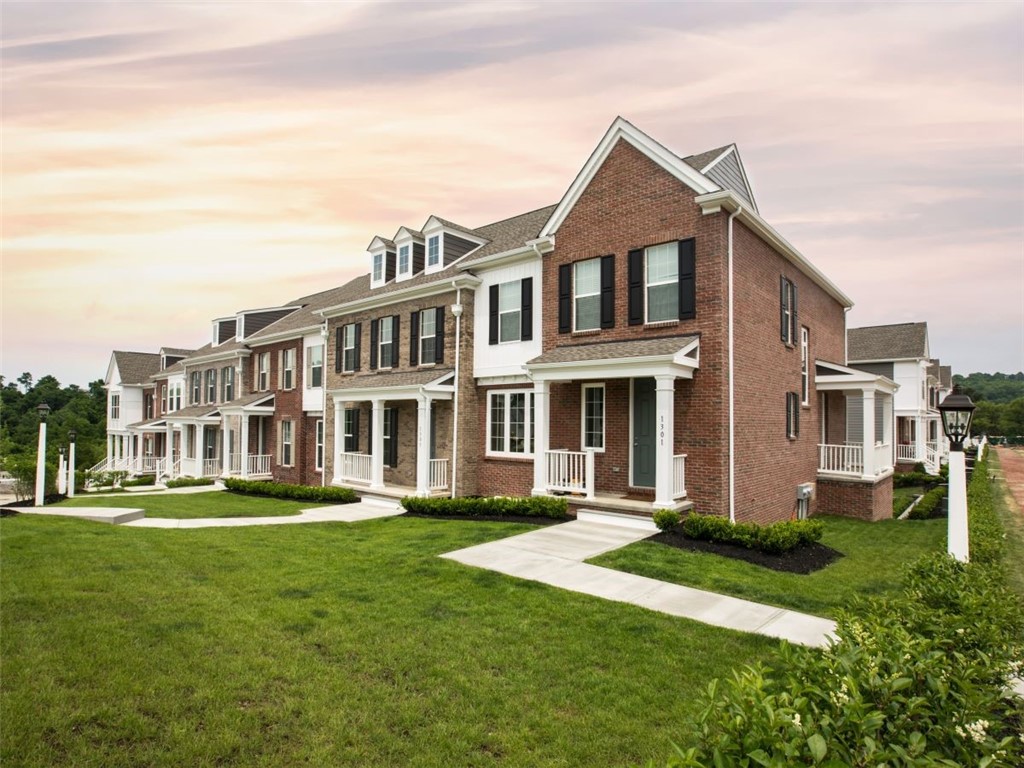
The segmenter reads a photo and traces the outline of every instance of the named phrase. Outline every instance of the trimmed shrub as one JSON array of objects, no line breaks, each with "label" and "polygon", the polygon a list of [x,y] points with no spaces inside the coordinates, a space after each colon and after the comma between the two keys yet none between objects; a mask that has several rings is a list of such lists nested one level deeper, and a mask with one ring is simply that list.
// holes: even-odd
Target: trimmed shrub
[{"label": "trimmed shrub", "polygon": [[145,475],[136,478],[123,480],[121,483],[122,488],[133,487],[154,486],[156,483],[156,479],[155,475]]},{"label": "trimmed shrub", "polygon": [[690,513],[682,523],[683,533],[690,538],[734,545],[766,552],[772,554],[780,554],[820,540],[824,530],[823,522],[816,520],[801,520],[780,522],[762,526],[752,523],[730,523],[728,519],[719,516]]},{"label": "trimmed shrub", "polygon": [[925,472],[912,472],[908,473],[897,473],[893,475],[893,484],[895,488],[899,488],[919,486],[929,486],[942,482],[942,477],[929,474]]},{"label": "trimmed shrub", "polygon": [[653,521],[660,531],[669,531],[678,526],[682,519],[680,514],[677,510],[661,509],[654,512],[653,517]]},{"label": "trimmed shrub", "polygon": [[224,483],[226,488],[230,491],[244,494],[305,501],[337,503],[344,504],[358,502],[358,497],[353,490],[349,488],[329,486],[328,487],[287,484],[267,481],[253,481],[234,478],[225,478]]},{"label": "trimmed shrub", "polygon": [[214,484],[215,480],[211,478],[180,477],[175,479],[167,481],[165,484],[167,488],[195,487],[200,486],[209,486]]},{"label": "trimmed shrub", "polygon": [[937,516],[942,499],[946,496],[947,490],[947,486],[942,485],[936,487],[924,494],[918,503],[910,512],[908,517],[915,520],[928,519]]},{"label": "trimmed shrub", "polygon": [[431,516],[450,517],[504,516],[520,516],[564,519],[568,518],[568,504],[567,499],[541,496],[529,497],[404,497],[401,503],[408,513]]}]

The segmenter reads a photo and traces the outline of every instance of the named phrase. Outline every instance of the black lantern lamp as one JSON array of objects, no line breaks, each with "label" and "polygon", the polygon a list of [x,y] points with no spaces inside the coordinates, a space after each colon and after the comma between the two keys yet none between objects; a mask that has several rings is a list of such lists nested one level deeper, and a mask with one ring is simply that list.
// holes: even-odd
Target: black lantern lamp
[{"label": "black lantern lamp", "polygon": [[36,408],[39,418],[41,422],[45,422],[47,417],[52,409],[45,403],[40,403]]},{"label": "black lantern lamp", "polygon": [[960,385],[955,385],[951,393],[938,406],[941,415],[944,433],[951,443],[950,451],[963,451],[963,441],[969,436],[972,417],[975,406],[969,397],[961,392]]},{"label": "black lantern lamp", "polygon": [[74,430],[69,430],[68,435],[68,439],[70,443],[74,443],[76,439],[76,431]]}]

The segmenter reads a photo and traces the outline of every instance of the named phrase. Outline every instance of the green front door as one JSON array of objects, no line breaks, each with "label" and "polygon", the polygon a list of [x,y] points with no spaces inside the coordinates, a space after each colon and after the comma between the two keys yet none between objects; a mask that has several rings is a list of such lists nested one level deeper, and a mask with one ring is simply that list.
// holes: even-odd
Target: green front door
[{"label": "green front door", "polygon": [[633,438],[632,461],[632,486],[637,487],[655,487],[656,457],[656,403],[655,380],[651,378],[639,378],[633,380],[632,426]]}]

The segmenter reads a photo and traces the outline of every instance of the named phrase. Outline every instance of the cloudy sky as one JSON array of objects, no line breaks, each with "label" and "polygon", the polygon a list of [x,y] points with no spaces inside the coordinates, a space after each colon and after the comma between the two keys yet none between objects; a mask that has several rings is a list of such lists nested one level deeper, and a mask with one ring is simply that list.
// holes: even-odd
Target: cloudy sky
[{"label": "cloudy sky", "polygon": [[391,236],[400,225],[421,226],[431,213],[474,227],[558,201],[614,117],[620,114],[682,156],[736,141],[740,147],[762,215],[855,300],[850,326],[928,320],[932,352],[959,371],[1021,371],[1024,363],[1024,3],[566,3],[392,4],[345,2],[4,2],[2,6],[2,374],[11,379],[26,370],[81,384],[103,376],[111,348],[145,351],[205,344],[211,318],[273,304],[340,284],[367,269],[365,247],[376,233]]}]

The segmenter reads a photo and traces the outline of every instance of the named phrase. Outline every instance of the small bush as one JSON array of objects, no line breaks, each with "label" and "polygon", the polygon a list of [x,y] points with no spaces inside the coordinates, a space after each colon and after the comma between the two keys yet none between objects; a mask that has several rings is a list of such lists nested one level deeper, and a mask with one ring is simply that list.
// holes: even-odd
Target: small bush
[{"label": "small bush", "polygon": [[297,485],[263,481],[253,481],[236,478],[228,478],[223,481],[229,491],[246,494],[284,499],[290,499],[315,502],[338,503],[344,504],[358,502],[358,497],[352,489],[348,488],[330,486],[326,487]]},{"label": "small bush", "polygon": [[156,481],[155,475],[145,475],[136,478],[124,480],[121,483],[121,487],[127,488],[128,487],[136,487],[151,486],[155,485]]},{"label": "small bush", "polygon": [[459,497],[453,498],[431,497],[404,497],[401,502],[406,511],[415,514],[445,517],[511,516],[543,517],[557,519],[567,519],[568,503],[566,499],[542,496],[531,497]]},{"label": "small bush", "polygon": [[920,500],[910,512],[908,518],[916,520],[929,519],[938,515],[940,503],[946,495],[947,490],[947,486],[937,486],[924,494]]},{"label": "small bush", "polygon": [[167,488],[195,487],[200,486],[209,486],[214,484],[215,480],[211,478],[180,477],[175,479],[167,481],[165,484]]},{"label": "small bush", "polygon": [[681,515],[677,510],[661,509],[654,512],[653,517],[653,521],[660,531],[669,531],[675,528],[681,521]]},{"label": "small bush", "polygon": [[802,546],[818,541],[824,533],[824,524],[817,520],[802,520],[778,522],[765,526],[749,523],[733,524],[723,517],[690,513],[682,524],[684,535],[690,538],[734,545],[766,552],[772,554],[780,554]]},{"label": "small bush", "polygon": [[893,475],[893,484],[895,488],[901,488],[919,486],[930,486],[941,482],[941,476],[937,476],[922,472],[912,472],[908,473],[897,473]]}]

